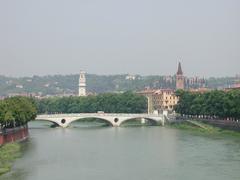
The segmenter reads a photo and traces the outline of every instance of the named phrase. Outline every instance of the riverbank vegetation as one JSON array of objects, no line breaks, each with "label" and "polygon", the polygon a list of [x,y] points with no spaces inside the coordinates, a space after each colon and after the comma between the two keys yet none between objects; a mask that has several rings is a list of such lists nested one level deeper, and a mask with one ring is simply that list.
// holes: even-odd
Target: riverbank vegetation
[{"label": "riverbank vegetation", "polygon": [[60,97],[37,100],[36,101],[38,113],[95,113],[101,111],[108,113],[142,113],[146,112],[147,106],[147,101],[145,97],[129,91],[124,93],[105,93],[94,96],[78,97],[74,96],[70,97]]},{"label": "riverbank vegetation", "polygon": [[3,99],[5,100],[0,100],[0,131],[6,128],[11,128],[16,127],[27,124],[28,121],[35,119],[37,112],[35,104],[33,100],[33,99],[30,98],[17,96],[18,97],[14,97]]},{"label": "riverbank vegetation", "polygon": [[167,125],[167,127],[173,128],[175,129],[186,130],[192,132],[204,134],[208,135],[212,134],[213,135],[225,135],[236,136],[240,137],[240,132],[229,130],[224,129],[214,126],[211,125],[200,121],[191,120],[188,120],[184,121],[174,122]]},{"label": "riverbank vegetation", "polygon": [[21,145],[18,143],[8,143],[0,147],[0,175],[1,175],[5,173],[10,171],[13,161],[21,155]]},{"label": "riverbank vegetation", "polygon": [[240,90],[228,90],[230,91],[215,90],[207,92],[202,93],[200,92],[190,92],[181,90],[177,90],[175,94],[179,97],[179,101],[178,103],[175,107],[175,111],[180,114],[186,116],[192,116],[204,118],[226,119],[239,120],[240,118]]}]

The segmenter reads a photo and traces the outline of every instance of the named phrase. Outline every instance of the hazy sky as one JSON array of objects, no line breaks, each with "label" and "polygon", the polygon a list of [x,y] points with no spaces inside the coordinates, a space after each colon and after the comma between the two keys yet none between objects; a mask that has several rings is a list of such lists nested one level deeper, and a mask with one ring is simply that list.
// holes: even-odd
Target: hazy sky
[{"label": "hazy sky", "polygon": [[181,60],[184,73],[189,76],[197,75],[202,76],[228,76],[240,74],[240,0],[0,0],[0,74],[14,76],[24,76],[54,74],[67,74],[78,73],[82,69],[89,73],[104,74],[115,74],[126,73],[147,75],[151,74],[170,75],[176,73],[177,61]]}]

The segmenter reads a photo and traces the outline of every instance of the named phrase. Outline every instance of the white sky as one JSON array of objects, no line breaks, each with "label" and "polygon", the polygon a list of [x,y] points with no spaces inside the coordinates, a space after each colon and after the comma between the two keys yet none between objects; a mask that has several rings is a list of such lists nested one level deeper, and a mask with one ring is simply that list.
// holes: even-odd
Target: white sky
[{"label": "white sky", "polygon": [[126,73],[148,75],[153,74],[170,75],[175,73],[179,59],[181,60],[184,73],[189,76],[197,75],[202,76],[231,76],[240,73],[240,0],[234,0],[110,0],[0,0],[0,74],[14,76],[24,76],[54,74],[67,74],[78,73],[82,69],[89,73],[102,74],[119,74]]}]

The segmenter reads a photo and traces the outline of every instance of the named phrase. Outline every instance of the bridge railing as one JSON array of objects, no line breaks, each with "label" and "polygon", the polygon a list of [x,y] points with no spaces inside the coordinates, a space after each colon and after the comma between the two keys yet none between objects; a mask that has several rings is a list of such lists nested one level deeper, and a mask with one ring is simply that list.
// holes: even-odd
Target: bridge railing
[{"label": "bridge railing", "polygon": [[122,116],[129,117],[160,117],[163,115],[161,114],[158,115],[154,114],[140,114],[124,113],[72,113],[70,114],[39,114],[38,117],[60,117],[58,116],[73,117],[78,116],[87,117],[94,116],[92,117],[99,116],[97,117],[101,116],[104,117],[108,116],[113,117],[113,116],[118,117]]}]

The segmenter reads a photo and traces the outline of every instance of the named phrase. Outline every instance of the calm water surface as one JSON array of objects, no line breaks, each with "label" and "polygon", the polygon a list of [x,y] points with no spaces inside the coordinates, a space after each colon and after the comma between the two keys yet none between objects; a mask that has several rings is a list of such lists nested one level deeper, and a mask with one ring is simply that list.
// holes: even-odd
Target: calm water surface
[{"label": "calm water surface", "polygon": [[194,134],[189,132],[163,127],[125,127],[115,128],[111,127],[73,128],[61,129],[63,128],[39,128],[33,123],[30,130],[30,138],[25,144],[25,149],[22,157],[17,160],[13,168],[12,172],[0,177],[0,180],[81,180],[183,180],[240,180],[240,142],[239,138],[233,137],[212,137]]}]

